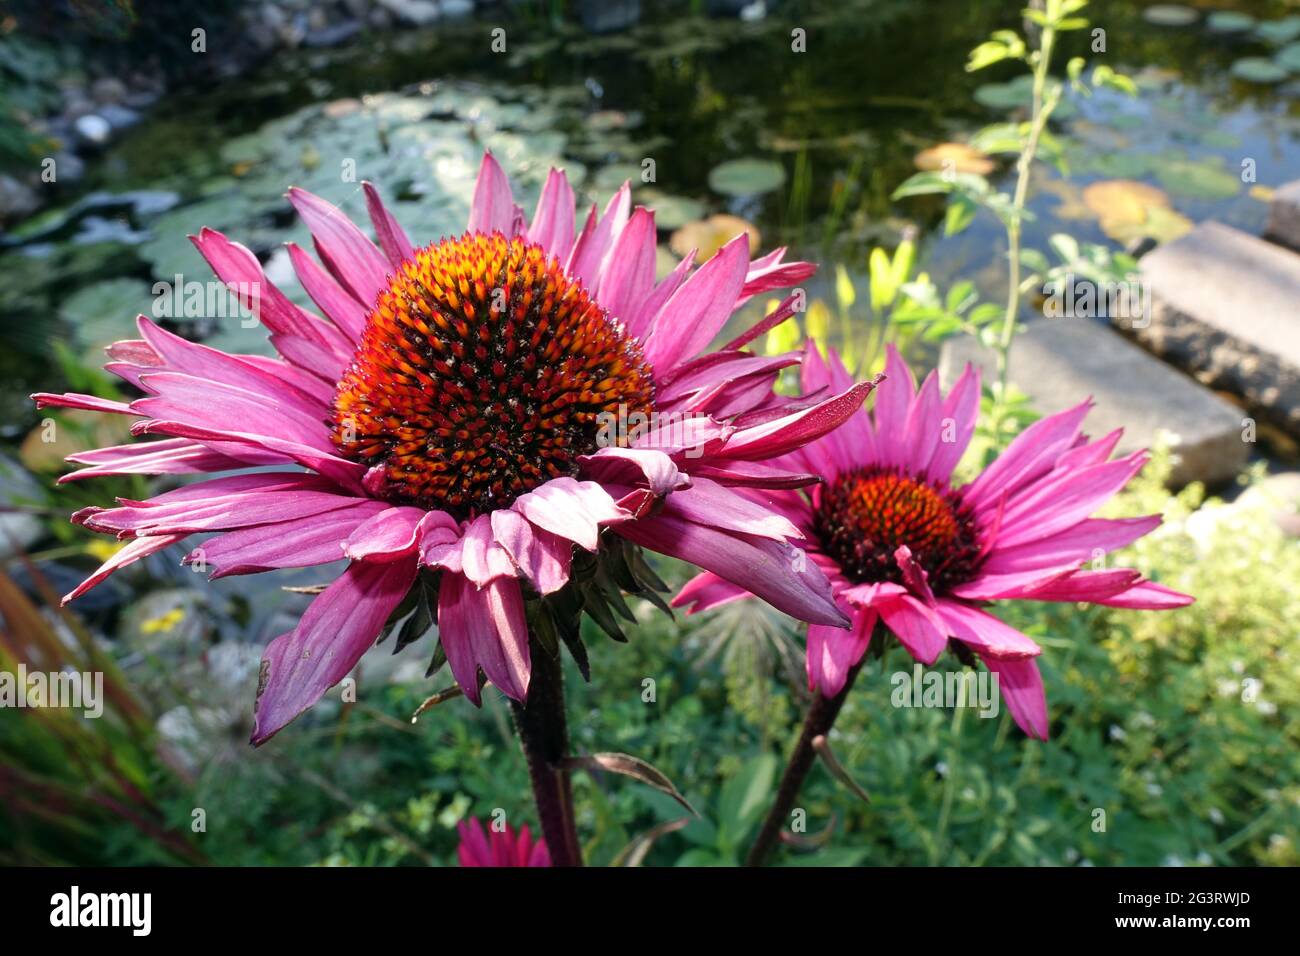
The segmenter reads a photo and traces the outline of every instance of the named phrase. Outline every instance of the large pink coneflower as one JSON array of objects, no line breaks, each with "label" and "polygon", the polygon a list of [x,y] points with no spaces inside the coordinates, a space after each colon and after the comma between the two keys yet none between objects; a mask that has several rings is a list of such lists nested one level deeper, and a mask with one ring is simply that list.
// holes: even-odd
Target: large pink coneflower
[{"label": "large pink coneflower", "polygon": [[743,235],[697,269],[691,256],[656,283],[654,213],[632,205],[627,184],[577,229],[573,192],[563,172],[551,171],[529,224],[497,162],[483,157],[466,233],[416,248],[368,184],[363,187],[378,246],[332,204],[303,190],[291,189],[288,198],[311,231],[317,256],[289,244],[296,275],[324,318],[294,304],[269,281],[251,251],[209,228],[191,239],[219,277],[267,327],[279,358],[230,354],[174,336],[141,315],[139,339],[113,344],[107,368],[145,394],[130,402],[76,394],[34,396],[39,404],[134,415],[133,434],[162,438],[70,456],[84,467],[61,480],[120,474],[177,475],[263,469],[190,483],[147,500],[81,510],[74,521],[129,542],[70,595],[73,599],[118,569],[198,532],[217,532],[198,553],[215,577],[321,565],[346,557],[348,568],[316,597],[293,630],[271,641],[264,654],[253,742],[266,741],[350,672],[424,570],[438,575],[435,615],[446,660],[465,695],[479,702],[481,674],[515,701],[527,698],[532,667],[524,598],[555,593],[569,582],[574,547],[595,553],[606,528],[636,544],[698,564],[800,618],[829,628],[847,623],[820,571],[794,560],[791,523],[733,490],[808,482],[766,463],[831,430],[860,406],[870,386],[847,384],[841,393],[791,405],[772,394],[775,376],[800,356],[756,357],[742,346],[793,312],[793,297],[755,329],[716,351],[704,352],[734,311],[752,296],[805,279],[814,266],[782,260],[783,249],[751,262]]},{"label": "large pink coneflower", "polygon": [[[1007,600],[1083,602],[1140,609],[1167,609],[1188,605],[1193,599],[1148,580],[1133,569],[1092,567],[1103,554],[1131,543],[1160,525],[1160,515],[1115,519],[1089,517],[1143,467],[1149,456],[1141,451],[1110,461],[1121,430],[1091,441],[1081,431],[1091,400],[1034,423],[971,483],[954,487],[951,477],[974,432],[979,410],[980,375],[969,363],[946,397],[933,371],[918,389],[909,367],[892,346],[888,350],[884,380],[875,392],[874,421],[864,408],[838,430],[773,464],[819,474],[825,481],[807,492],[763,491],[760,497],[804,533],[811,558],[829,576],[838,604],[854,621],[850,630],[810,625],[807,644],[808,686],[827,697],[837,696],[866,652],[878,621],[919,661],[930,666],[956,641],[997,674],[1002,694],[1016,723],[1030,736],[1046,740],[1049,724],[1044,691],[1036,661],[1041,649],[1032,639],[999,620],[988,605]],[[707,572],[690,582],[673,602],[699,611],[745,595],[740,587]],[[835,389],[852,380],[833,348],[825,362],[810,342],[801,369],[804,389]]]},{"label": "large pink coneflower", "polygon": [[478,819],[471,818],[456,824],[461,840],[457,850],[459,864],[463,867],[551,867],[552,861],[545,842],[540,839],[534,841],[527,824],[522,825],[518,833],[507,823],[501,831],[496,829],[486,830]]}]

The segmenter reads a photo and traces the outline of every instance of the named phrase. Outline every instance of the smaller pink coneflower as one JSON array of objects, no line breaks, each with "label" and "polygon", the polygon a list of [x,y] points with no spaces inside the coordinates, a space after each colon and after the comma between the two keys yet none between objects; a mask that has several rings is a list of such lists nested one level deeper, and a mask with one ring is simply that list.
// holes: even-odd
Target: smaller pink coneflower
[{"label": "smaller pink coneflower", "polygon": [[546,843],[540,839],[534,841],[527,824],[522,825],[517,833],[508,823],[503,830],[491,829],[487,831],[478,819],[472,818],[459,822],[457,827],[461,840],[457,850],[459,863],[463,867],[550,867],[552,863]]}]

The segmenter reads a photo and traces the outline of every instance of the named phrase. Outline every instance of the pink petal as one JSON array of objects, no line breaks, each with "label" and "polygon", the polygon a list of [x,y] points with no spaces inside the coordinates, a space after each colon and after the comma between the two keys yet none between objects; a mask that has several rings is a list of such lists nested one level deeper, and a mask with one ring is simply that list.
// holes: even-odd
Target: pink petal
[{"label": "pink petal", "polygon": [[597,550],[600,525],[625,520],[628,515],[617,507],[612,497],[598,483],[587,481],[578,481],[569,477],[561,477],[550,481],[519,497],[511,507],[534,524],[554,534],[572,541],[589,551]]},{"label": "pink petal", "polygon": [[1162,520],[1160,514],[1141,517],[1121,519],[1087,519],[1045,538],[1014,547],[994,546],[980,569],[986,574],[1008,574],[1029,571],[1072,567],[1106,553],[1130,544],[1158,527]]},{"label": "pink petal", "polygon": [[1018,726],[1028,735],[1039,740],[1047,740],[1049,725],[1044,689],[1036,661],[1031,658],[1022,660],[1004,660],[988,657],[983,659],[989,670],[997,675],[1001,693]]},{"label": "pink petal", "polygon": [[[980,392],[980,371],[968,362],[945,400],[941,414],[942,429],[939,442],[925,468],[925,473],[930,480],[937,482],[947,482],[968,446],[978,420]],[[950,423],[952,440],[948,440]]]},{"label": "pink petal", "polygon": [[395,272],[400,269],[403,262],[414,258],[414,248],[400,225],[383,203],[375,187],[370,182],[363,182],[362,186],[366,198],[367,208],[381,248]]},{"label": "pink petal", "polygon": [[582,474],[600,483],[610,482],[622,485],[634,485],[645,484],[657,496],[661,497],[690,483],[689,477],[679,471],[672,458],[658,450],[610,446],[599,449],[592,455],[582,456],[578,459],[582,467]]},{"label": "pink petal", "polygon": [[388,617],[405,596],[416,574],[414,558],[390,563],[354,563],[311,604],[294,630],[273,640],[264,653],[251,743],[259,746],[299,715],[350,672],[362,655],[373,645]]},{"label": "pink petal", "polygon": [[745,460],[760,460],[773,458],[816,440],[841,424],[861,408],[863,403],[874,387],[873,383],[865,382],[858,384],[841,394],[808,408],[756,426],[737,430],[726,443],[723,453],[727,458]]},{"label": "pink petal", "polygon": [[955,637],[974,648],[981,656],[996,658],[1000,660],[1018,660],[1035,657],[1041,653],[1041,648],[1031,639],[1019,631],[980,609],[949,600],[941,600],[938,607],[939,615],[948,626]]},{"label": "pink petal", "polygon": [[843,690],[849,670],[859,662],[867,651],[877,619],[875,610],[859,610],[852,613],[853,626],[848,630],[810,624],[808,631],[806,662],[810,690],[819,691],[826,697],[835,697]]},{"label": "pink petal", "polygon": [[511,699],[523,701],[527,694],[531,667],[529,646],[521,592],[516,578],[499,577],[479,589],[462,576],[449,572],[443,574],[439,587],[438,628],[454,676],[468,698],[476,704],[481,702],[476,671],[481,667],[489,680]]},{"label": "pink petal", "polygon": [[286,243],[294,270],[303,288],[327,317],[354,342],[358,342],[365,327],[368,311],[351,293],[347,291],[312,258],[295,243]]},{"label": "pink petal", "polygon": [[875,605],[886,624],[913,657],[927,665],[933,664],[947,647],[947,625],[938,616],[936,612],[909,594]]},{"label": "pink petal", "polygon": [[626,225],[620,233],[610,253],[609,262],[601,276],[597,299],[611,315],[621,318],[632,312],[650,292],[655,282],[656,234],[653,212],[643,207],[637,207]]},{"label": "pink petal", "polygon": [[687,615],[701,613],[737,600],[755,596],[751,592],[719,577],[711,572],[705,571],[697,575],[688,582],[670,602],[672,607],[685,607]]},{"label": "pink petal", "polygon": [[566,270],[568,274],[577,278],[590,290],[597,288],[611,248],[628,221],[631,205],[631,190],[625,182],[611,198],[599,220],[594,219],[594,211],[581,235],[576,239],[568,261]]},{"label": "pink petal", "polygon": [[478,516],[465,528],[461,541],[462,572],[471,583],[480,587],[502,576],[516,577],[517,570],[508,553],[496,540],[493,530],[494,524],[491,513]]},{"label": "pink petal", "polygon": [[568,582],[573,549],[573,543],[533,525],[514,510],[502,509],[491,513],[492,530],[496,539],[540,594],[550,594],[564,586]]},{"label": "pink petal", "polygon": [[381,562],[395,561],[414,554],[417,542],[416,530],[426,512],[421,509],[412,507],[391,507],[374,515],[354,530],[341,545],[342,553],[354,560]]},{"label": "pink petal", "polygon": [[727,532],[697,524],[670,512],[667,507],[664,512],[653,517],[616,526],[617,533],[644,547],[688,562],[713,572],[723,579],[752,592],[776,608],[798,619],[812,623],[847,626],[849,621],[835,605],[828,582],[816,565],[787,543],[766,538]]},{"label": "pink petal", "polygon": [[515,206],[510,185],[505,173],[490,152],[485,152],[480,167],[473,196],[468,224],[468,231],[486,233],[499,232],[508,237],[514,235],[514,214]]},{"label": "pink petal", "polygon": [[742,235],[730,241],[683,284],[664,307],[663,317],[656,322],[645,345],[644,356],[658,374],[663,374],[703,350],[719,332],[733,311],[743,283],[748,262],[748,236]]},{"label": "pink petal", "polygon": [[73,590],[61,599],[61,607],[95,587],[116,571],[184,539],[188,534],[176,534],[138,538],[121,547],[104,562],[99,568]]},{"label": "pink petal", "polygon": [[388,277],[394,269],[374,245],[340,209],[321,198],[294,186],[288,193],[289,200],[311,232],[315,246],[325,266],[359,302],[366,306],[373,305],[378,295],[388,284]]},{"label": "pink petal", "polygon": [[354,504],[330,512],[232,531],[206,541],[187,556],[183,563],[193,564],[201,560],[212,568],[212,580],[232,575],[256,573],[273,569],[307,567],[330,563],[342,559],[341,545],[358,526],[389,507],[383,502],[356,499]]},{"label": "pink petal", "polygon": [[529,241],[540,245],[553,257],[563,263],[571,250],[575,231],[575,212],[574,193],[563,170],[551,169],[540,196],[528,234]]}]

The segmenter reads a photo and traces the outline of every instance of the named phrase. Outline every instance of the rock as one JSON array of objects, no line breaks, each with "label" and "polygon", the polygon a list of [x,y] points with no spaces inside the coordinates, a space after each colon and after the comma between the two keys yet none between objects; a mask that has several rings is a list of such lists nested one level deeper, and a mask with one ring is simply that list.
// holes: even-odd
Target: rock
[{"label": "rock", "polygon": [[91,96],[98,104],[123,104],[128,94],[127,86],[116,77],[101,77],[92,83],[90,91]]},{"label": "rock", "polygon": [[25,218],[37,210],[40,205],[40,198],[36,191],[26,184],[11,176],[0,174],[0,221],[10,221]]},{"label": "rock", "polygon": [[1151,301],[1151,322],[1147,328],[1132,331],[1149,348],[1212,387],[1241,396],[1252,410],[1292,435],[1300,434],[1300,283],[1300,255],[1211,220],[1201,224],[1186,235],[1151,252],[1140,261],[1141,277]]},{"label": "rock", "polygon": [[84,144],[95,146],[101,146],[107,143],[112,133],[111,124],[101,116],[94,114],[87,114],[77,119],[74,125],[77,134]]},{"label": "rock", "polygon": [[[1041,414],[1057,413],[1091,395],[1096,404],[1086,419],[1085,430],[1096,437],[1118,428],[1125,429],[1117,450],[1120,454],[1151,446],[1163,436],[1176,456],[1171,482],[1176,486],[1197,480],[1212,484],[1231,480],[1245,463],[1250,446],[1242,440],[1242,412],[1196,382],[1161,363],[1111,329],[1089,318],[1033,320],[1011,349],[1010,381],[1030,397],[1033,407]],[[951,387],[967,360],[981,366],[987,382],[996,368],[994,354],[968,337],[958,337],[943,343],[939,371],[944,388]]]},{"label": "rock", "polygon": [[1265,233],[1266,238],[1296,250],[1300,250],[1300,179],[1278,188],[1269,203],[1269,218]]},{"label": "rock", "polygon": [[442,12],[438,4],[432,0],[378,0],[379,5],[395,16],[398,20],[411,25],[424,26],[431,24],[438,19]]},{"label": "rock", "polygon": [[109,104],[100,108],[97,115],[107,122],[114,133],[136,125],[142,117],[138,112],[127,107]]},{"label": "rock", "polygon": [[1246,489],[1233,504],[1243,509],[1257,507],[1267,512],[1279,529],[1291,537],[1300,538],[1300,472],[1283,472],[1270,475]]}]

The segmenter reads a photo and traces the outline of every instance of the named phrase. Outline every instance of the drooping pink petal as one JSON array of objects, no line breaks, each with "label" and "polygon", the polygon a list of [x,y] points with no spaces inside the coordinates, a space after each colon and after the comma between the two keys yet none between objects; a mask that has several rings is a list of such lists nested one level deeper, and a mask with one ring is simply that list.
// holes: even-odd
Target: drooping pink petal
[{"label": "drooping pink petal", "polygon": [[944,599],[938,603],[938,613],[956,638],[969,645],[983,656],[1005,660],[1017,660],[1031,658],[1041,653],[1041,648],[1029,637],[982,610],[962,603]]},{"label": "drooping pink petal", "polygon": [[417,545],[417,528],[426,513],[422,509],[411,507],[391,507],[374,515],[353,530],[341,544],[342,553],[353,560],[379,562],[394,561],[414,555]]},{"label": "drooping pink petal", "polygon": [[638,545],[692,563],[750,591],[773,606],[800,620],[843,627],[848,625],[848,619],[835,605],[825,576],[804,554],[785,542],[728,532],[698,524],[670,511],[674,495],[670,496],[663,512],[653,517],[617,525],[614,531]]},{"label": "drooping pink petal", "polygon": [[492,530],[496,539],[539,593],[545,595],[560,589],[568,582],[573,549],[572,542],[533,525],[517,512],[509,509],[500,509],[491,513]]},{"label": "drooping pink petal", "polygon": [[519,497],[511,507],[537,526],[576,543],[589,551],[597,550],[600,525],[626,520],[627,514],[617,507],[613,498],[598,483],[587,481],[578,481],[569,477],[561,477],[550,481]]},{"label": "drooping pink petal", "polygon": [[622,485],[646,484],[655,495],[661,497],[690,483],[688,476],[682,473],[669,455],[659,450],[608,446],[599,449],[591,455],[578,457],[583,476],[602,484],[610,482]]},{"label": "drooping pink petal", "polygon": [[61,606],[65,605],[98,585],[116,571],[184,539],[188,534],[162,535],[135,539],[117,550],[93,573],[89,577],[61,599]]},{"label": "drooping pink petal", "polygon": [[877,611],[869,609],[852,611],[852,627],[848,630],[810,624],[808,631],[806,658],[806,666],[810,691],[819,691],[825,697],[834,697],[843,690],[850,669],[860,661],[868,649],[877,619]]},{"label": "drooping pink petal", "polygon": [[1028,736],[1045,741],[1048,737],[1049,724],[1044,689],[1036,661],[1031,658],[1020,660],[1002,660],[992,657],[981,657],[989,670],[997,675],[1000,691],[1017,724]]},{"label": "drooping pink petal", "polygon": [[329,689],[345,677],[377,639],[388,616],[403,599],[415,577],[417,561],[413,557],[390,563],[354,563],[313,601],[294,630],[274,639],[264,652],[252,741],[253,745],[261,745],[318,700]]},{"label": "drooping pink petal", "polygon": [[720,529],[781,540],[803,538],[803,532],[782,514],[706,478],[696,476],[689,487],[674,492],[668,504],[672,512],[698,524],[704,524]]},{"label": "drooping pink petal", "polygon": [[461,575],[445,571],[439,585],[438,625],[440,637],[454,676],[467,697],[477,705],[481,703],[477,674],[480,667],[489,680],[510,698],[521,701],[526,698],[531,668],[529,645],[521,592],[516,578],[500,576],[479,589]]},{"label": "drooping pink petal", "polygon": [[353,504],[329,512],[231,531],[206,541],[187,556],[184,563],[193,565],[202,562],[213,569],[210,576],[213,580],[227,576],[256,573],[273,569],[309,567],[331,563],[343,558],[342,544],[359,525],[390,507],[383,502],[355,498]]},{"label": "drooping pink petal", "polygon": [[1164,610],[1187,606],[1195,602],[1195,598],[1151,581],[1143,580],[1117,594],[1100,599],[1096,603],[1114,607],[1153,610]]},{"label": "drooping pink petal", "polygon": [[1047,537],[1012,547],[995,545],[981,566],[981,571],[988,574],[1009,574],[1030,571],[1070,567],[1094,560],[1111,551],[1128,545],[1154,530],[1162,521],[1160,514],[1121,519],[1087,519]]},{"label": "drooping pink petal", "polygon": [[478,587],[485,585],[497,578],[505,576],[516,577],[517,569],[508,552],[495,538],[492,513],[477,516],[465,529],[461,541],[461,556],[462,572],[471,583]]},{"label": "drooping pink petal", "polygon": [[[160,441],[114,446],[68,455],[68,461],[91,466],[61,476],[58,480],[59,484],[94,477],[124,474],[143,474],[147,475],[203,473],[230,470],[247,467],[249,463],[213,451],[200,444],[182,439],[165,439]],[[272,463],[275,459],[269,458],[265,461],[252,463]]]},{"label": "drooping pink petal", "polygon": [[697,575],[686,584],[670,602],[672,607],[685,607],[687,615],[699,613],[730,603],[736,600],[753,597],[752,593],[737,585],[723,579],[711,572],[705,571]]},{"label": "drooping pink petal", "polygon": [[946,625],[934,610],[908,593],[893,600],[880,602],[875,605],[888,628],[894,633],[912,656],[928,666],[934,663],[946,648],[948,636]]},{"label": "drooping pink petal", "polygon": [[815,440],[838,426],[861,408],[863,403],[874,387],[873,383],[865,382],[854,386],[843,393],[804,410],[755,426],[737,430],[727,442],[722,453],[727,458],[743,460],[763,460],[779,456]]}]

